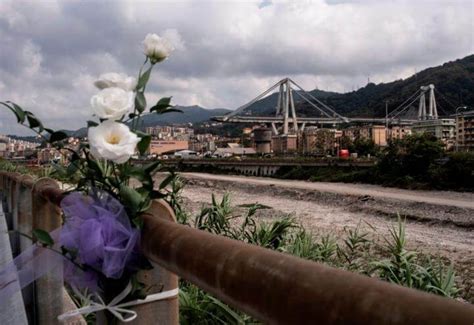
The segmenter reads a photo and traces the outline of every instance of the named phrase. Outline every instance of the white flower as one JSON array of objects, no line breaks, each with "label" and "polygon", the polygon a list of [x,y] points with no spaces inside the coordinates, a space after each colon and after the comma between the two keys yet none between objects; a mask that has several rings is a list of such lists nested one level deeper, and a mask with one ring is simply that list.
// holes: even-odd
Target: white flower
[{"label": "white flower", "polygon": [[136,78],[128,76],[124,74],[114,73],[107,73],[99,76],[98,80],[93,83],[97,88],[102,89],[113,87],[117,87],[127,91],[133,91],[137,84]]},{"label": "white flower", "polygon": [[134,133],[124,124],[109,120],[108,120],[95,127],[90,127],[88,131],[88,139],[91,153],[95,158],[99,159],[103,158],[120,164],[126,162],[135,152],[137,144],[140,140],[138,136]]},{"label": "white flower", "polygon": [[143,42],[145,55],[150,59],[152,63],[157,63],[166,59],[174,49],[172,45],[168,40],[161,37],[156,34],[147,34]]},{"label": "white flower", "polygon": [[110,87],[102,90],[96,95],[91,98],[91,104],[95,114],[100,118],[105,119],[119,119],[129,111],[133,107],[134,103],[134,93],[130,91],[126,91],[120,88],[114,87]]}]

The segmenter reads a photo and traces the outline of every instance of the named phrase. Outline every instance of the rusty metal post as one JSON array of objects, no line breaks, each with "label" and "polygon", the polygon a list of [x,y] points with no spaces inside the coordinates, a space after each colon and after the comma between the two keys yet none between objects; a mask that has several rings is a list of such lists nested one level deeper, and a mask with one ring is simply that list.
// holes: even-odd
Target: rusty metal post
[{"label": "rusty metal post", "polygon": [[[23,175],[16,178],[16,194],[14,199],[17,201],[12,204],[16,207],[17,215],[14,214],[13,223],[15,229],[22,233],[27,235],[31,235],[33,228],[32,194],[31,189],[26,183],[33,180],[32,176],[28,175]],[[20,249],[23,250],[27,248],[32,245],[31,240],[23,236],[20,236]]]},{"label": "rusty metal post", "polygon": [[11,229],[15,229],[12,223],[15,217],[14,214],[18,213],[15,208],[16,206],[16,201],[17,195],[16,188],[17,184],[16,179],[21,176],[19,173],[7,173],[6,175],[5,188],[6,186],[5,193],[5,200],[6,206],[5,213],[7,217],[7,222],[10,228]]},{"label": "rusty metal post", "polygon": [[[142,325],[153,324],[175,325],[179,324],[179,301],[178,297],[167,299],[137,306],[133,308],[138,314],[138,317],[133,321],[126,324]],[[178,287],[178,276],[157,264],[153,263],[154,269],[149,271],[143,271],[139,273],[140,281],[152,287],[150,294],[156,293],[167,290],[172,290]],[[176,222],[174,213],[170,206],[163,200],[153,202],[146,214],[151,218],[163,219],[169,222]]]},{"label": "rusty metal post", "polygon": [[216,235],[174,223],[145,214],[142,247],[147,257],[232,306],[268,324],[305,324],[309,323],[328,324],[474,324],[474,306],[395,285],[365,276],[338,269]]},{"label": "rusty metal post", "polygon": [[[37,320],[38,324],[60,324],[56,317],[65,312],[76,308],[64,287],[63,279],[57,277],[53,274],[47,274],[36,281]],[[35,182],[32,189],[32,208],[34,212],[33,217],[33,229],[39,228],[50,232],[60,227],[62,223],[61,211],[58,205],[51,202],[41,194],[48,192],[52,193],[56,192],[60,192],[57,182],[49,178],[42,178]],[[68,320],[67,324],[86,324],[85,320],[80,316]]]}]

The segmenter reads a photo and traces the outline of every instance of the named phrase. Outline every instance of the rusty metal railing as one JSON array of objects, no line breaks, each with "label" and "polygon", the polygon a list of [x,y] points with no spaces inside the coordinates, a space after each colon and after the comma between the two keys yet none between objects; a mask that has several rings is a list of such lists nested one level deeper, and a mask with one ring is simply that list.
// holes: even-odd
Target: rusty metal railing
[{"label": "rusty metal railing", "polygon": [[[166,290],[176,285],[177,278],[173,273],[191,282],[230,305],[266,323],[279,324],[304,324],[308,323],[337,324],[474,324],[474,306],[457,301],[394,285],[375,279],[301,259],[177,224],[172,220],[173,214],[169,206],[160,202],[156,202],[144,217],[142,247],[147,257],[161,267],[170,271],[162,281]],[[159,321],[164,324],[174,324],[178,323],[177,300],[166,304],[145,306],[149,311],[140,323],[151,324]],[[35,192],[49,202],[60,203],[62,192],[49,183],[34,185]],[[11,180],[18,180],[18,176],[7,173],[0,173],[0,185],[11,197]],[[32,187],[34,182],[23,179],[23,184]]]}]

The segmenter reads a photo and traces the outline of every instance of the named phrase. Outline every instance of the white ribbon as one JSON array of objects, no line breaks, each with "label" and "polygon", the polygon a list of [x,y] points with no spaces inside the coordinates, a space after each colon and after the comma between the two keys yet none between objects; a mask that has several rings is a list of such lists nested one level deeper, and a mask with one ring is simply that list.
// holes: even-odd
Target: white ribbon
[{"label": "white ribbon", "polygon": [[[119,304],[132,290],[132,286],[130,282],[123,291],[111,300],[109,304],[105,304],[102,298],[98,295],[95,295],[100,302],[90,301],[89,305],[78,309],[67,312],[58,316],[58,321],[63,321],[69,318],[83,314],[87,314],[103,310],[107,310],[122,322],[129,322],[133,320],[137,317],[137,313],[134,311],[124,307],[128,307],[166,299],[177,296],[179,292],[178,288],[150,295],[149,295],[144,299],[139,299]],[[74,293],[84,300],[90,300],[90,295],[89,298],[73,287]]]}]

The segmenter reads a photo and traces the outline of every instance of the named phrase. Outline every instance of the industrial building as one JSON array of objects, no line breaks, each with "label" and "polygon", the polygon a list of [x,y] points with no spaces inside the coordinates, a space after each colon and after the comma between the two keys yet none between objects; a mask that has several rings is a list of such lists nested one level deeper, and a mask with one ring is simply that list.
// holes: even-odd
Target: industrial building
[{"label": "industrial building", "polygon": [[159,155],[167,153],[173,153],[177,151],[183,150],[187,150],[189,149],[189,145],[188,141],[180,140],[152,140],[150,146],[150,154],[155,154]]},{"label": "industrial building", "polygon": [[267,154],[271,152],[272,136],[272,130],[269,128],[257,128],[253,130],[255,147],[257,153],[260,154]]},{"label": "industrial building", "polygon": [[298,147],[297,144],[297,135],[288,134],[286,135],[281,135],[273,136],[272,139],[272,144],[273,152],[278,154],[282,153],[284,154],[289,153],[293,153],[297,152]]}]

